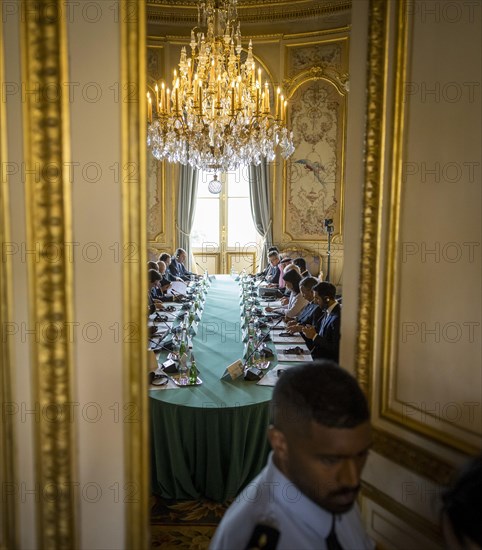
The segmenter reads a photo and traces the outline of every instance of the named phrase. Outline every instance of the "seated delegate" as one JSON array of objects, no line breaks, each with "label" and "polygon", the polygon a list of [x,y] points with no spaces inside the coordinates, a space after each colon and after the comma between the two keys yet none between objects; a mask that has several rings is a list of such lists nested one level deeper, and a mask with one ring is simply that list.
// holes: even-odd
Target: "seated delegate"
[{"label": "seated delegate", "polygon": [[301,280],[301,276],[296,269],[291,269],[285,273],[284,280],[287,288],[290,292],[289,300],[287,304],[278,308],[267,307],[265,311],[269,312],[274,311],[283,314],[286,319],[292,320],[307,305],[307,301],[301,292],[299,284]]},{"label": "seated delegate", "polygon": [[336,299],[336,287],[332,284],[328,282],[321,282],[313,287],[315,301],[325,312],[318,330],[313,325],[308,325],[302,328],[302,333],[304,336],[313,359],[330,359],[336,362],[339,360],[339,350],[341,319],[341,307]]},{"label": "seated delegate", "polygon": [[255,276],[264,280],[267,274],[270,267],[269,258],[269,254],[274,251],[275,252],[279,252],[278,247],[274,246],[272,246],[268,248],[267,253],[267,258],[268,264],[265,269],[264,269],[260,272],[258,272]]},{"label": "seated delegate", "polygon": [[287,331],[293,334],[297,332],[301,332],[305,325],[311,325],[315,327],[317,331],[319,330],[320,321],[324,313],[322,309],[314,300],[314,295],[313,288],[320,282],[312,276],[303,278],[300,282],[300,291],[308,303],[298,315],[292,320],[287,323]]},{"label": "seated delegate", "polygon": [[267,273],[265,277],[265,281],[271,286],[278,286],[279,281],[280,273],[279,267],[280,259],[279,253],[273,250],[268,255],[269,261],[269,265]]},{"label": "seated delegate", "polygon": [[166,266],[166,270],[164,274],[164,278],[171,282],[175,281],[180,279],[172,275],[170,271],[169,267],[171,263],[171,254],[164,252],[159,255],[158,262],[162,261],[163,262],[164,262]]},{"label": "seated delegate", "polygon": [[176,280],[190,281],[192,277],[198,277],[195,274],[187,270],[184,264],[187,258],[186,250],[179,248],[175,251],[175,256],[172,257],[169,266],[169,270],[171,275],[176,278]]}]

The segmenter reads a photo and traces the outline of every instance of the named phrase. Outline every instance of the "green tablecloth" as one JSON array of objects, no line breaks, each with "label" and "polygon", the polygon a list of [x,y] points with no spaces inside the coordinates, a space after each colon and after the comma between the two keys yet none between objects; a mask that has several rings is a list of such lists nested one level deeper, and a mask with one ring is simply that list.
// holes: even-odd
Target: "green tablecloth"
[{"label": "green tablecloth", "polygon": [[233,381],[220,381],[221,377],[227,365],[242,357],[243,349],[240,326],[239,287],[230,277],[217,276],[209,290],[202,319],[193,342],[193,351],[203,384],[199,386],[169,390],[150,391],[152,474],[152,490],[165,498],[182,499],[196,499],[202,496],[220,502],[235,496],[265,465],[269,447],[266,436],[272,387],[260,386],[240,379]]}]

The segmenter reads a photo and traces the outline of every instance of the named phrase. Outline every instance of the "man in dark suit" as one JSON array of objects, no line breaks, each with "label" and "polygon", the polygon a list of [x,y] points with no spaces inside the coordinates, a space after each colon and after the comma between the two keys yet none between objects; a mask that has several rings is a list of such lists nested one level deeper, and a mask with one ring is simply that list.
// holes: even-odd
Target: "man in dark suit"
[{"label": "man in dark suit", "polygon": [[185,250],[181,248],[178,248],[175,253],[171,260],[169,267],[170,274],[176,278],[177,280],[190,281],[192,277],[197,277],[195,274],[189,271],[185,268],[184,263],[187,259],[187,255]]},{"label": "man in dark suit", "polygon": [[301,293],[308,303],[298,315],[295,319],[287,323],[287,331],[292,333],[301,332],[305,325],[310,325],[315,327],[317,331],[319,331],[321,319],[325,313],[314,300],[314,294],[313,289],[319,282],[315,277],[304,277],[299,284]]},{"label": "man in dark suit", "polygon": [[161,280],[161,275],[157,270],[153,269],[148,269],[148,284],[149,288],[148,293],[148,310],[150,314],[154,313],[157,309],[161,309],[164,307],[161,300],[158,299],[156,291]]},{"label": "man in dark suit", "polygon": [[273,250],[268,255],[269,265],[267,273],[265,279],[267,283],[274,286],[278,286],[280,274],[279,264],[280,262],[280,258],[279,253]]},{"label": "man in dark suit", "polygon": [[164,262],[166,266],[166,270],[163,276],[166,279],[170,282],[176,281],[177,279],[171,273],[169,269],[169,268],[171,261],[171,255],[168,253],[160,253],[158,262]]},{"label": "man in dark suit", "polygon": [[263,278],[263,279],[267,276],[269,268],[270,268],[269,258],[269,254],[274,251],[279,253],[279,249],[275,246],[272,246],[268,248],[267,252],[267,256],[268,264],[264,270],[256,274],[257,279],[258,278]]},{"label": "man in dark suit", "polygon": [[338,362],[339,358],[339,349],[341,318],[341,307],[335,298],[336,294],[336,287],[332,284],[328,282],[320,282],[313,288],[315,301],[325,312],[318,330],[313,325],[308,325],[303,328],[302,332],[305,337],[313,359],[329,359]]}]

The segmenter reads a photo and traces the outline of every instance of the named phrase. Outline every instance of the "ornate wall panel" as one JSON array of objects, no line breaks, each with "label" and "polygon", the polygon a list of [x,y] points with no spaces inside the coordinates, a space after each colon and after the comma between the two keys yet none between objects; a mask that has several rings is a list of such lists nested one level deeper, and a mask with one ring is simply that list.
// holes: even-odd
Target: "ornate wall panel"
[{"label": "ornate wall panel", "polygon": [[330,68],[341,73],[346,71],[348,50],[346,42],[349,38],[345,37],[340,39],[326,40],[319,43],[297,44],[287,45],[286,67],[286,77],[291,78],[299,72],[318,66],[326,69]]},{"label": "ornate wall panel", "polygon": [[278,176],[278,187],[275,194],[281,191],[282,197],[281,208],[275,212],[275,241],[285,247],[297,243],[321,257],[323,274],[327,276],[327,235],[324,229],[324,219],[333,219],[335,228],[332,241],[330,281],[336,284],[341,292],[343,264],[343,245],[342,241],[346,119],[348,78],[349,26],[316,33],[305,32],[286,38],[283,45],[284,55],[284,83],[289,99],[289,121],[294,134],[296,151],[284,165]]},{"label": "ornate wall panel", "polygon": [[284,232],[295,241],[307,241],[319,239],[322,232],[324,218],[332,218],[339,234],[342,221],[343,168],[344,158],[345,124],[345,95],[330,79],[322,76],[323,71],[313,69],[302,73],[294,82],[290,92],[290,125],[294,135],[295,152],[287,162],[285,189],[285,207]]},{"label": "ornate wall panel", "polygon": [[[470,122],[480,118],[480,93],[452,100],[453,94],[444,101],[441,85],[447,77],[455,88],[473,80],[481,63],[479,50],[474,47],[480,28],[480,16],[461,18],[458,26],[446,18],[427,23],[412,2],[402,1],[395,5],[373,0],[370,5],[366,149],[357,358],[357,375],[370,398],[374,419],[374,449],[382,455],[440,484],[446,483],[454,465],[464,460],[463,453],[478,453],[482,447],[480,418],[481,402],[480,355],[480,217],[473,204],[480,204],[480,188],[470,184],[480,179],[480,170],[460,177],[459,183],[464,185],[464,200],[452,184],[453,172],[436,176],[437,164],[448,158],[458,168],[480,157],[480,126]],[[432,48],[444,49],[445,65],[433,65],[424,54]],[[460,223],[451,226],[444,214],[456,204]],[[454,256],[463,243],[475,243],[465,260]],[[447,291],[457,281],[463,281],[461,289],[452,299]],[[457,116],[464,120],[459,134],[451,127]],[[460,51],[472,53],[460,62]],[[434,2],[435,9],[441,9],[443,2]],[[431,176],[438,186],[427,185]],[[435,90],[431,97],[422,90]],[[450,243],[444,259],[444,244]],[[459,44],[456,52],[449,44]]]},{"label": "ornate wall panel", "polygon": [[[481,363],[481,300],[480,201],[480,161],[481,139],[480,124],[470,122],[470,118],[480,119],[480,94],[458,94],[465,85],[480,76],[481,56],[475,45],[480,42],[475,31],[477,23],[466,16],[467,28],[454,26],[451,18],[443,18],[435,27],[430,41],[425,38],[427,26],[421,18],[414,17],[411,2],[403,2],[398,14],[399,33],[396,44],[396,68],[390,204],[386,265],[386,282],[382,324],[385,328],[383,343],[383,359],[388,368],[383,372],[382,416],[430,439],[466,453],[474,453],[482,450],[482,384],[479,367]],[[448,42],[459,42],[460,51],[467,52],[465,64],[450,58],[451,48],[446,48],[447,67],[442,69],[429,63],[419,54],[432,44],[442,50]],[[456,298],[447,304],[439,300],[449,281],[465,281]],[[446,211],[456,204],[463,218],[455,225],[445,218]],[[437,92],[437,81],[441,89],[439,97],[424,95],[423,88]],[[440,177],[429,172],[441,162]],[[454,129],[453,120],[464,120],[465,126]],[[453,185],[455,181],[462,186],[464,199]],[[463,167],[475,167],[472,176],[468,169],[463,174]],[[422,295],[415,299],[414,294],[419,287]],[[449,84],[442,84],[449,73]],[[413,93],[419,87],[421,93]]]},{"label": "ornate wall panel", "polygon": [[[149,252],[153,257],[157,255],[159,250],[163,249],[167,239],[166,230],[166,220],[169,219],[168,202],[166,199],[166,162],[158,162],[148,150],[147,161],[147,191],[148,195],[147,218],[147,237]],[[165,47],[157,37],[148,37],[147,50],[147,82],[152,98],[155,94],[154,88],[156,83],[166,78]]]},{"label": "ornate wall panel", "polygon": [[147,154],[147,191],[148,195],[147,218],[147,237],[150,248],[154,248],[158,244],[165,242],[165,224],[166,214],[165,210],[166,206],[165,193],[165,163],[157,161],[152,154]]},{"label": "ornate wall panel", "polygon": [[432,525],[385,495],[372,486],[363,483],[361,503],[361,511],[368,534],[376,541],[381,548],[404,548],[412,550],[437,550],[443,547],[443,541],[440,533],[436,531]]},{"label": "ornate wall panel", "polygon": [[155,37],[148,37],[147,54],[147,81],[149,85],[156,82],[163,77],[163,70],[165,66],[164,57],[164,46],[156,42],[160,41]]}]

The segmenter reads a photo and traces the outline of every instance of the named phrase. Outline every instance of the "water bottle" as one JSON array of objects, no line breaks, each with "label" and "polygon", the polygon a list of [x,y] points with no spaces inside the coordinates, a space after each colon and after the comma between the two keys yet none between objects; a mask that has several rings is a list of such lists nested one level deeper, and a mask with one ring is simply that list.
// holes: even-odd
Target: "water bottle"
[{"label": "water bottle", "polygon": [[196,367],[196,363],[194,357],[192,357],[191,363],[189,371],[189,384],[194,385],[197,383],[197,374],[198,372]]}]

